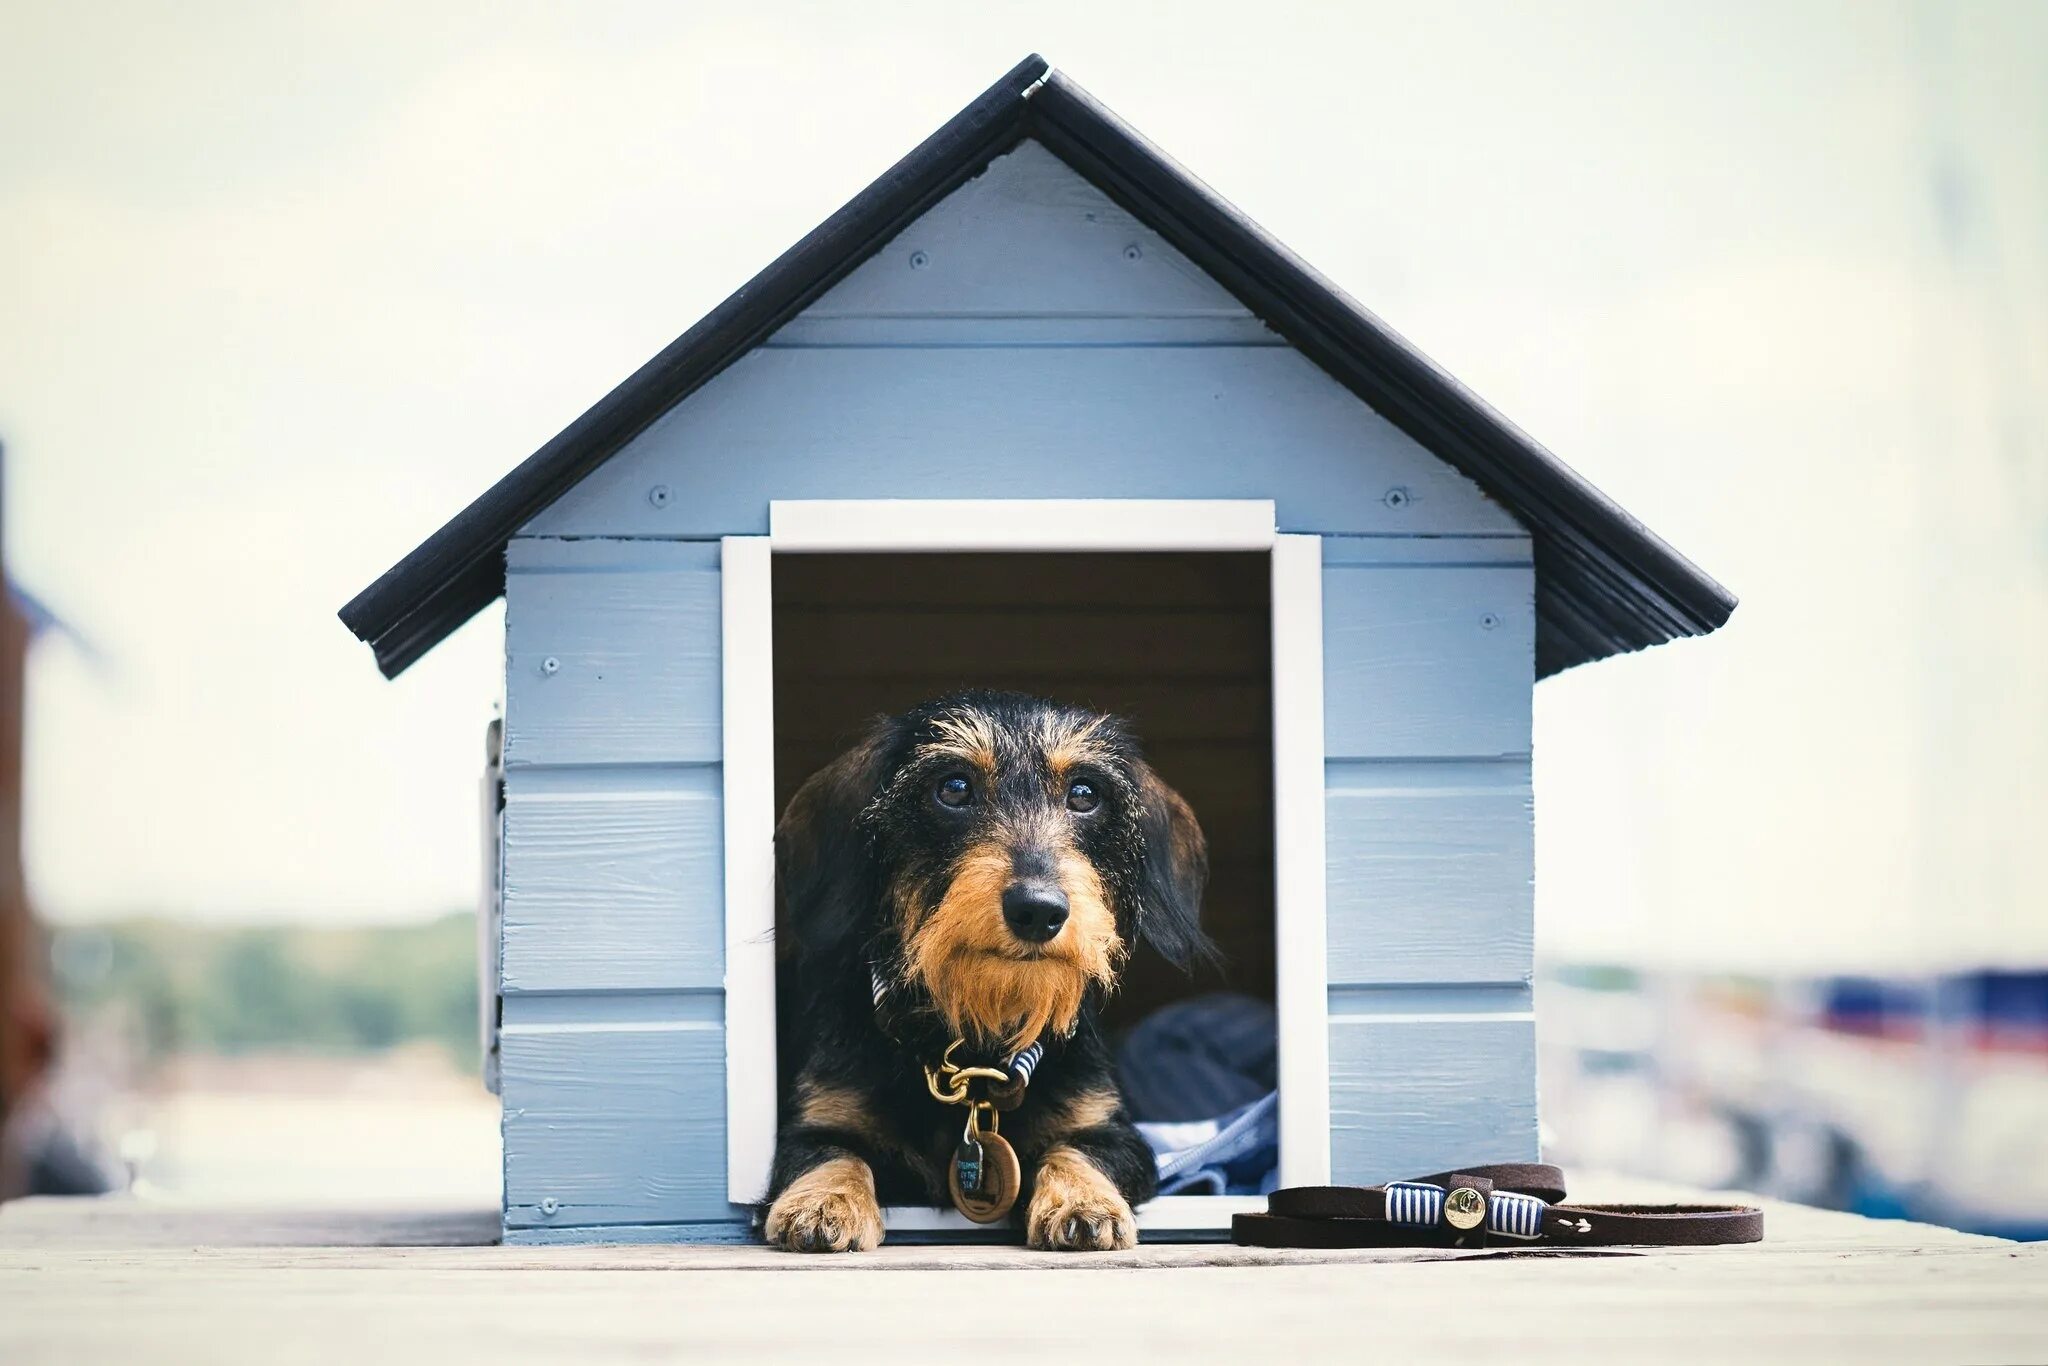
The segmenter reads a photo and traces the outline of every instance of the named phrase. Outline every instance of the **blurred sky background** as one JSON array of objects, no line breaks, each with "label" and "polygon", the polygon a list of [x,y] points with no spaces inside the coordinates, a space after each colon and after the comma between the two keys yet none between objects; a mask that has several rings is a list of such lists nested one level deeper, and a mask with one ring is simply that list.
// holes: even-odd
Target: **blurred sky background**
[{"label": "blurred sky background", "polygon": [[2048,756],[2048,13],[2043,3],[882,5],[8,4],[0,8],[0,432],[8,451],[5,537],[13,571],[98,649],[42,648],[31,666],[28,861],[41,912],[60,923],[155,910],[199,918],[341,922],[419,918],[474,902],[482,733],[502,686],[500,611],[484,613],[394,685],[333,616],[339,605],[1027,53],[1038,49],[1744,598],[1724,632],[1557,677],[1536,692],[1540,948],[1548,954],[1710,967],[1835,968],[2048,961],[2042,878]]}]

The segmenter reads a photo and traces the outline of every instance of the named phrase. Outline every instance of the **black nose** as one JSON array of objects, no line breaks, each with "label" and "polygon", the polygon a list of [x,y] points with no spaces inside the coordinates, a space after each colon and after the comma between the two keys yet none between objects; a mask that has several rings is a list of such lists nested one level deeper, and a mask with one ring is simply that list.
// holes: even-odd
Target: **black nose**
[{"label": "black nose", "polygon": [[1037,881],[1020,881],[1010,885],[1003,894],[1002,904],[1005,921],[1015,936],[1028,943],[1045,943],[1055,936],[1068,918],[1069,906],[1066,896],[1055,884]]}]

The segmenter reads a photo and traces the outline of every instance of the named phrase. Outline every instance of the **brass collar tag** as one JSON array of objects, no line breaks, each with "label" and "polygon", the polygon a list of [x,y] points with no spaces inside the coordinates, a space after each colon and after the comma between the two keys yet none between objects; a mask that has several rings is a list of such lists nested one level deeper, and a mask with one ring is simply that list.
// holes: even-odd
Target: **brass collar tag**
[{"label": "brass collar tag", "polygon": [[[1001,1221],[1013,1208],[1021,1189],[1021,1170],[1015,1151],[997,1131],[998,1113],[987,1101],[969,1102],[965,1130],[948,1169],[949,1192],[956,1209],[975,1223],[987,1224]],[[985,1113],[989,1128],[982,1129],[979,1122]]]},{"label": "brass collar tag", "polygon": [[[1009,1109],[1021,1103],[1025,1080],[1016,1080],[1009,1070],[955,1064],[951,1056],[965,1041],[957,1038],[946,1050],[938,1067],[925,1067],[929,1092],[939,1102],[966,1106],[968,1112],[961,1139],[948,1166],[948,1188],[955,1208],[975,1223],[989,1224],[1002,1220],[1014,1206],[1021,1189],[1021,1168],[1014,1149],[999,1133],[999,1107]],[[991,1088],[989,1096],[979,1097],[972,1094],[976,1082]]]}]

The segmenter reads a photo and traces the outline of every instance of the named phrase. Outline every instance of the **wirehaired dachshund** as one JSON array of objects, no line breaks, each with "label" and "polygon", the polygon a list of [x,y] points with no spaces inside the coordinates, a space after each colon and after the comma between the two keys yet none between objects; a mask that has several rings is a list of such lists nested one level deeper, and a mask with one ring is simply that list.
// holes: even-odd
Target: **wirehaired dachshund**
[{"label": "wirehaired dachshund", "polygon": [[1001,1114],[1001,1136],[1017,1153],[1021,1187],[1014,1207],[1030,1246],[1051,1249],[1127,1249],[1137,1242],[1134,1208],[1156,1193],[1155,1158],[1125,1111],[1098,1014],[1133,944],[1141,939],[1183,969],[1214,955],[1197,919],[1208,867],[1205,840],[1190,807],[1147,766],[1132,735],[1117,718],[1009,693],[967,692],[872,722],[857,744],[805,782],[781,817],[776,836],[782,943],[796,993],[785,1016],[788,1076],[765,1219],[767,1241],[793,1251],[849,1251],[880,1245],[884,1204],[946,1204],[949,1168],[963,1134],[963,1109],[936,1099],[925,1072],[959,1039],[965,1056],[1001,1063],[1036,1042],[1044,1049],[1016,1107]]}]

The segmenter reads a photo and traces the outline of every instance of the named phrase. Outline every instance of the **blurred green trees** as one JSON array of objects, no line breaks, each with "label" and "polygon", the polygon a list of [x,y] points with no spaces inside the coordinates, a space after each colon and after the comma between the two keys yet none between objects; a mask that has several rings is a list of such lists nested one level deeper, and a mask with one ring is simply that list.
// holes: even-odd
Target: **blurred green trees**
[{"label": "blurred green trees", "polygon": [[475,1066],[477,1050],[474,917],[462,912],[419,924],[363,927],[211,926],[146,918],[57,928],[53,934],[52,959],[58,992],[68,1019],[122,1022],[142,1053],[152,1059],[180,1052],[239,1053],[280,1048],[347,1054],[424,1041],[442,1045],[465,1069]]}]

